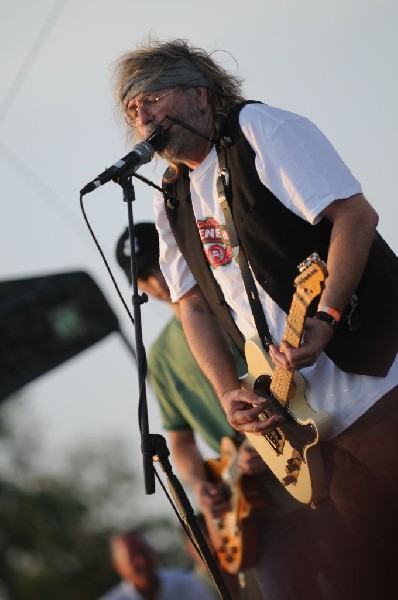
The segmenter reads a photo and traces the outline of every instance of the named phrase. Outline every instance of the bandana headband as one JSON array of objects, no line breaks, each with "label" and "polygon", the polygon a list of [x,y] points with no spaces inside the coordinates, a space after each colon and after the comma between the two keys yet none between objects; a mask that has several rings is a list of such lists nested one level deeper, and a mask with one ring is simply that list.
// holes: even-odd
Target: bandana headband
[{"label": "bandana headband", "polygon": [[213,87],[206,76],[188,59],[184,58],[177,61],[162,70],[155,66],[150,66],[145,69],[145,74],[137,74],[125,87],[121,95],[121,102],[125,103],[144,91],[152,91],[175,87],[179,85],[201,86],[211,88]]}]

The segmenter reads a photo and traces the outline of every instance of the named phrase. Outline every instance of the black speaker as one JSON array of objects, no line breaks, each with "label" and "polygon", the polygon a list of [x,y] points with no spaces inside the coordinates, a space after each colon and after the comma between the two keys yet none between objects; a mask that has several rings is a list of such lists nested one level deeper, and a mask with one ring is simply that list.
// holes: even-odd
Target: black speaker
[{"label": "black speaker", "polygon": [[87,273],[80,271],[47,275],[31,278],[0,282],[0,401],[28,383],[99,341],[112,332],[119,331],[119,322],[100,289]]}]

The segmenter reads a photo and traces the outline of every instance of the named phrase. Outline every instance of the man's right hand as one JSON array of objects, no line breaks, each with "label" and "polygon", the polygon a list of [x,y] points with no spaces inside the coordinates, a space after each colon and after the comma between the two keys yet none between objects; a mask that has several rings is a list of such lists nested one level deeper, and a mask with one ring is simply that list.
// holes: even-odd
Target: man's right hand
[{"label": "man's right hand", "polygon": [[201,512],[208,514],[210,513],[213,518],[219,518],[227,511],[231,510],[231,506],[229,501],[226,497],[225,492],[221,484],[208,481],[203,481],[194,486],[194,492]]},{"label": "man's right hand", "polygon": [[241,388],[224,393],[221,399],[222,405],[226,413],[227,418],[232,427],[238,431],[256,434],[260,435],[265,433],[269,433],[278,425],[283,421],[283,417],[277,415],[273,415],[269,418],[265,420],[259,420],[259,414],[263,411],[266,406],[266,402],[261,398],[250,392]]}]

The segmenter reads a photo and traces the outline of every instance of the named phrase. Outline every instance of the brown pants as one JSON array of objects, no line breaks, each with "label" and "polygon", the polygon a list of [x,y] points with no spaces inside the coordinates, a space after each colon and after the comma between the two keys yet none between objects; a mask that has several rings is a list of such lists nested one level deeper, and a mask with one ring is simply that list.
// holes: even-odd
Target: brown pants
[{"label": "brown pants", "polygon": [[314,510],[303,504],[300,509],[279,517],[266,518],[258,524],[262,537],[261,556],[255,574],[264,599],[270,600],[395,600],[398,596],[398,388],[395,388],[341,435],[329,442],[323,442],[321,446],[330,498]]},{"label": "brown pants", "polygon": [[[387,600],[398,597],[398,386],[382,398],[348,429],[332,441],[321,444],[329,492],[331,501],[316,510],[315,521],[319,519],[319,533],[324,536],[330,559],[329,566],[335,571],[335,575],[341,582],[341,595],[336,597],[344,597],[343,592],[350,587],[350,600],[381,598]],[[336,524],[334,516],[328,525],[327,512],[331,510],[330,503],[343,521],[341,532],[346,528],[339,543],[333,528]]]}]

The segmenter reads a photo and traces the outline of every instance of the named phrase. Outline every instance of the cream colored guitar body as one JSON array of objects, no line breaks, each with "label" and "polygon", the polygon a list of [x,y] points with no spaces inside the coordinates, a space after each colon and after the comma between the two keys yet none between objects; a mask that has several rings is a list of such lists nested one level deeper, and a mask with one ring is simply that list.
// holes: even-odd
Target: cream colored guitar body
[{"label": "cream colored guitar body", "polygon": [[[270,416],[276,412],[284,415],[286,422],[267,435],[260,435],[245,433],[251,444],[258,452],[270,469],[291,495],[301,502],[307,504],[314,504],[327,495],[325,490],[323,466],[319,450],[318,442],[330,431],[331,423],[329,416],[324,412],[315,412],[308,404],[305,397],[305,383],[303,378],[299,373],[295,372],[291,389],[294,395],[289,400],[288,408],[276,405],[276,411],[271,405],[264,416]],[[261,396],[269,395],[267,382],[274,372],[274,366],[268,355],[262,350],[260,341],[255,339],[246,342],[245,352],[249,373],[241,380],[243,387]],[[278,400],[274,399],[274,408]]]},{"label": "cream colored guitar body", "polygon": [[[298,372],[293,373],[274,366],[268,354],[263,349],[259,339],[253,339],[246,342],[245,351],[249,374],[242,380],[243,387],[268,400],[266,408],[259,418],[264,420],[274,414],[282,415],[285,420],[269,434],[258,435],[245,433],[249,440],[278,479],[293,496],[302,503],[314,504],[327,495],[325,489],[323,467],[318,443],[330,431],[331,423],[329,416],[325,413],[318,413],[311,409],[305,398],[305,381]],[[300,347],[308,307],[322,291],[327,272],[325,264],[315,252],[298,266],[300,272],[294,282],[296,288],[290,309],[283,338],[294,348]]]}]

